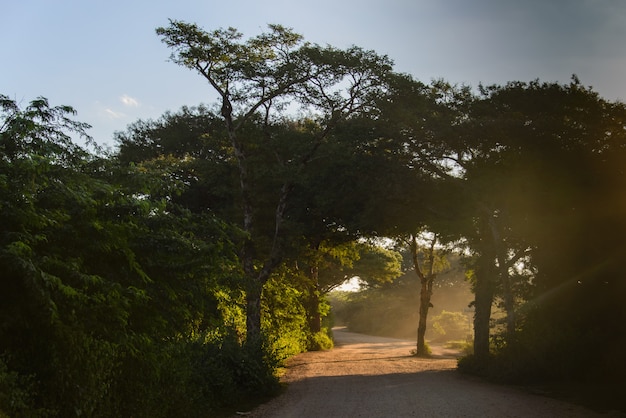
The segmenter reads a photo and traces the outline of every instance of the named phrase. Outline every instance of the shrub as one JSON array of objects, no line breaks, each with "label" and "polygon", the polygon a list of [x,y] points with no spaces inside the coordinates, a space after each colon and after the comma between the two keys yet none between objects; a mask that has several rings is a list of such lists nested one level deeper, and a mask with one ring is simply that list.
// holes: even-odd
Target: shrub
[{"label": "shrub", "polygon": [[200,336],[192,340],[181,339],[157,344],[146,342],[140,351],[129,353],[123,365],[123,378],[119,380],[116,390],[120,401],[118,412],[112,416],[157,417],[183,416],[191,418],[209,416],[217,411],[239,403],[246,398],[276,394],[280,387],[276,371],[281,361],[276,352],[271,351],[268,344],[242,344],[235,330],[226,330],[222,334],[206,337]]},{"label": "shrub", "polygon": [[32,376],[24,376],[14,371],[10,371],[4,358],[0,358],[0,418],[24,416],[42,417],[47,415],[43,409],[36,410],[34,407],[32,395],[35,391],[35,387]]},{"label": "shrub", "polygon": [[307,349],[310,351],[316,351],[329,350],[334,347],[334,343],[332,338],[329,334],[329,330],[325,328],[321,331],[310,336]]},{"label": "shrub", "polygon": [[262,330],[267,339],[264,343],[268,345],[268,351],[275,352],[278,357],[288,357],[303,352],[307,347],[307,314],[302,302],[302,293],[295,284],[289,282],[289,276],[283,276],[282,280],[278,275],[268,281],[263,290],[263,305]]}]

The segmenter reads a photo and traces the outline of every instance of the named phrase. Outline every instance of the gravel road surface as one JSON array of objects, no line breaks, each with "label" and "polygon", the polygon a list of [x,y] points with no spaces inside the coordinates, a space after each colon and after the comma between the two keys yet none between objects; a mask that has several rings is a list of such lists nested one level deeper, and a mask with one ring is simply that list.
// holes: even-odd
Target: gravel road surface
[{"label": "gravel road surface", "polygon": [[408,341],[369,336],[348,332],[344,329],[334,329],[336,348],[330,351],[304,353],[290,359],[283,381],[288,385],[287,390],[280,396],[250,412],[242,412],[237,415],[258,418],[399,417],[579,417],[621,416],[613,414],[602,414],[571,404],[539,395],[535,395],[510,387],[495,385],[456,372],[456,352],[437,347],[433,348],[433,359],[414,358],[410,353],[415,343]]}]

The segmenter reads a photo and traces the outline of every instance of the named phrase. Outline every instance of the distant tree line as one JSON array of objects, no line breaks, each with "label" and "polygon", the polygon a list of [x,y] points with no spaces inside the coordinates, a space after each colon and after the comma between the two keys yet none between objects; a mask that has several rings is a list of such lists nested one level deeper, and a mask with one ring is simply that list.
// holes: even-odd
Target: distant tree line
[{"label": "distant tree line", "polygon": [[[606,101],[574,77],[570,83],[512,82],[502,86],[479,86],[478,91],[440,81],[425,84],[393,71],[388,58],[356,47],[342,50],[305,43],[300,35],[276,24],[257,37],[245,39],[234,29],[207,32],[192,24],[175,21],[156,32],[173,52],[171,61],[196,71],[221,98],[214,106],[186,107],[155,120],[138,121],[117,134],[114,152],[88,151],[76,145],[71,136],[87,136],[88,125],[74,121],[74,109],[39,98],[23,107],[5,95],[0,98],[0,416],[203,416],[242,401],[246,396],[269,395],[279,388],[276,372],[284,357],[306,350],[332,347],[326,293],[356,275],[374,289],[403,275],[401,253],[376,244],[384,237],[411,244],[424,232],[441,244],[459,249],[474,293],[474,354],[460,361],[462,370],[520,380],[559,378],[619,379],[626,371],[623,358],[626,282],[623,271],[626,201],[626,109],[622,103]],[[420,269],[425,296],[435,280],[434,256]],[[492,307],[498,305],[507,313],[501,333],[491,326]]]}]

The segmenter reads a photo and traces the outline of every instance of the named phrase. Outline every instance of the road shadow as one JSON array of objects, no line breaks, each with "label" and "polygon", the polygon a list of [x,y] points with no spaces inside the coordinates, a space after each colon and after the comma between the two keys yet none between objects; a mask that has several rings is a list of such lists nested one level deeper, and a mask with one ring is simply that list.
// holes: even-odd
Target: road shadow
[{"label": "road shadow", "polygon": [[286,394],[273,405],[269,404],[260,416],[276,418],[295,417],[301,418],[336,417],[528,417],[548,416],[587,417],[601,416],[589,410],[556,400],[534,395],[509,387],[495,385],[473,379],[469,379],[455,370],[425,370],[417,372],[368,375],[314,376],[290,383]]}]

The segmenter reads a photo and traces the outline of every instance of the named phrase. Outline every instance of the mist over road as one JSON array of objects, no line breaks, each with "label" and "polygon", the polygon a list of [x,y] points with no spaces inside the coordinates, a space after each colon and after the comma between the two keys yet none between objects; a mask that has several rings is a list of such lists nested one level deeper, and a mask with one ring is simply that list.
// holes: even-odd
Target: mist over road
[{"label": "mist over road", "polygon": [[285,393],[244,416],[260,418],[383,417],[585,417],[606,416],[575,405],[542,396],[530,394],[514,388],[489,384],[456,372],[455,352],[434,348],[434,358],[422,359],[411,356],[410,352],[414,345],[412,341],[375,337],[348,332],[338,327],[334,332],[337,347],[331,351],[303,353],[289,360],[287,373],[282,380],[289,385]]}]

